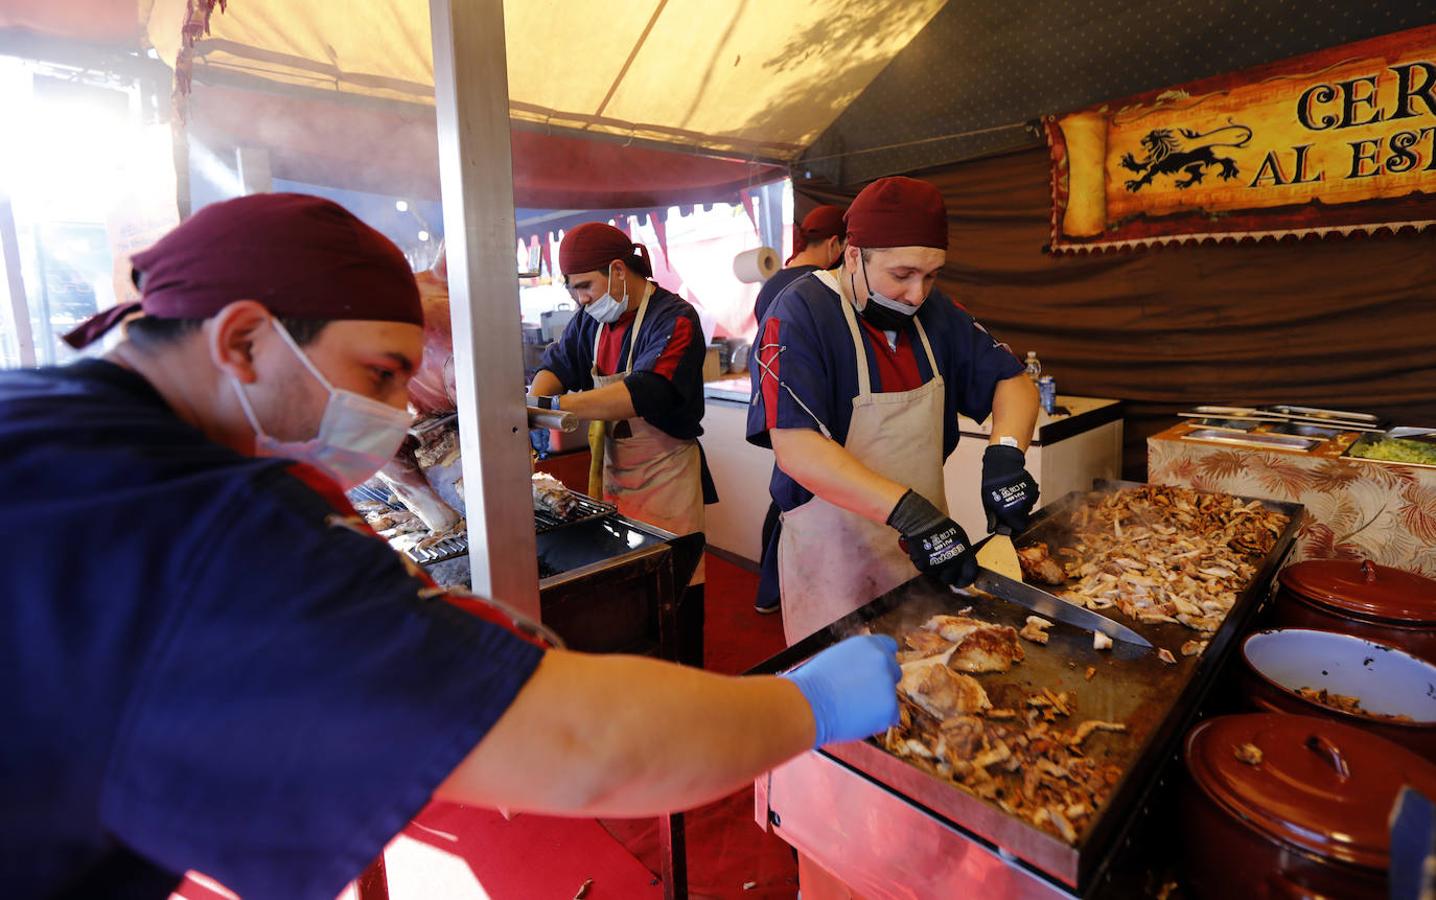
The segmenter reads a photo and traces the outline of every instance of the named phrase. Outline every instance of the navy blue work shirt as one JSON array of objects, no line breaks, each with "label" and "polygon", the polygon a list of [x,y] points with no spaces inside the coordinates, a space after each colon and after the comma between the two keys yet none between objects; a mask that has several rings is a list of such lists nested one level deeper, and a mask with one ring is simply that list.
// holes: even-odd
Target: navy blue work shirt
[{"label": "navy blue work shirt", "polygon": [[0,540],[7,564],[0,568],[0,663],[6,688],[0,703],[0,882],[7,897],[166,897],[187,869],[203,872],[244,896],[332,899],[430,799],[433,790],[489,731],[533,672],[543,652],[506,629],[423,592],[428,583],[345,510],[300,479],[318,474],[281,460],[247,458],[219,445],[177,418],[145,379],[108,361],[84,360],[67,367],[0,373]]},{"label": "navy blue work shirt", "polygon": [[[608,359],[600,359],[600,374],[614,374],[627,368],[631,356],[633,371],[623,380],[630,392],[636,413],[652,426],[679,440],[695,439],[703,434],[701,422],[704,410],[703,369],[706,347],[697,313],[689,302],[657,285],[649,299],[636,347],[631,326],[637,315],[636,304],[604,332],[616,340],[606,348]],[[592,372],[600,323],[582,311],[570,320],[560,338],[545,351],[540,368],[554,373],[568,392],[593,390]]]},{"label": "navy blue work shirt", "polygon": [[795,267],[781,269],[762,285],[755,301],[755,320],[761,330],[763,321],[773,302],[788,285],[802,276],[819,269],[815,265],[800,265]]},{"label": "navy blue work shirt", "polygon": [[[846,302],[814,275],[799,278],[779,295],[758,334],[752,356],[762,364],[750,364],[753,392],[746,429],[749,443],[771,448],[771,428],[817,429],[820,420],[838,443],[845,443],[852,415],[852,400],[858,395],[857,364],[851,334],[840,304]],[[993,395],[999,382],[1023,372],[1025,366],[967,313],[936,288],[915,315],[925,329],[945,385],[944,421],[932,425],[943,430],[943,459],[955,450],[959,436],[958,413],[982,422],[991,412]],[[879,345],[884,336],[858,318],[873,391],[909,390],[934,377],[915,328],[909,323],[898,336],[897,349]],[[813,495],[775,465],[769,491],[781,510],[796,509]],[[917,384],[891,384],[902,370],[914,371]]]}]

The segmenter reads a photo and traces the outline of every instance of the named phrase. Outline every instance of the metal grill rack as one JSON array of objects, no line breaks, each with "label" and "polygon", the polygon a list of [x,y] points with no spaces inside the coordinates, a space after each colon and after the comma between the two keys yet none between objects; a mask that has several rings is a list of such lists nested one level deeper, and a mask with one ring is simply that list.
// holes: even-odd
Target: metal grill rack
[{"label": "metal grill rack", "polygon": [[430,565],[446,561],[467,554],[469,550],[468,535],[461,533],[454,535],[425,548],[417,548],[407,551],[410,558],[421,565]]},{"label": "metal grill rack", "polygon": [[[545,509],[535,508],[534,513],[535,530],[538,535],[564,527],[594,520],[616,513],[616,506],[600,502],[570,491],[575,505],[569,515],[564,517]],[[408,555],[415,562],[421,565],[432,565],[467,554],[469,550],[467,534],[458,533],[428,547],[409,550]]]},{"label": "metal grill rack", "polygon": [[569,495],[574,502],[574,507],[567,517],[561,516],[549,510],[535,507],[534,514],[536,533],[540,534],[566,526],[573,525],[598,519],[615,513],[617,509],[613,505],[597,501],[569,490]]}]

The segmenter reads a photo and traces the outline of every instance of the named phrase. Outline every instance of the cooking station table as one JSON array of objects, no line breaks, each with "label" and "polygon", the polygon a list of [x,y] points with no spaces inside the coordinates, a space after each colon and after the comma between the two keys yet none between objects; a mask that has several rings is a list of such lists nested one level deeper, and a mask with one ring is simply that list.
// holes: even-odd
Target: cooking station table
[{"label": "cooking station table", "polygon": [[1436,578],[1436,467],[1381,462],[1341,456],[1359,435],[1353,432],[1322,443],[1307,453],[1191,439],[1199,425],[1186,421],[1148,439],[1148,477],[1151,482],[1304,504],[1309,515],[1289,562],[1328,558],[1365,559],[1420,575]]},{"label": "cooking station table", "polygon": [[[956,886],[978,889],[974,896],[1019,898],[1129,896],[1147,876],[1142,847],[1146,823],[1169,797],[1166,787],[1180,768],[1177,755],[1181,738],[1198,716],[1203,702],[1263,601],[1302,521],[1300,505],[1265,503],[1289,516],[1288,522],[1203,653],[1166,665],[1151,651],[1118,642],[1110,651],[1095,651],[1090,634],[1057,622],[1045,647],[1025,643],[1026,659],[1006,673],[982,676],[985,687],[1010,693],[1020,686],[1073,692],[1078,710],[1069,720],[1110,719],[1127,723],[1128,734],[1093,746],[1109,748],[1105,760],[1121,766],[1124,774],[1075,847],[885,750],[874,740],[835,745],[798,757],[756,782],[757,824],[779,836],[863,897],[949,897]],[[754,673],[782,672],[844,637],[863,632],[903,634],[936,613],[954,614],[971,605],[973,618],[1020,627],[1029,611],[982,594],[959,595],[933,579],[919,576],[755,668]],[[1076,493],[1042,510],[1018,546],[1060,532],[1063,515],[1086,495]],[[1203,636],[1178,624],[1135,624],[1117,614],[1156,646],[1176,651],[1182,642]],[[1098,669],[1091,681],[1084,677],[1087,665]]]}]

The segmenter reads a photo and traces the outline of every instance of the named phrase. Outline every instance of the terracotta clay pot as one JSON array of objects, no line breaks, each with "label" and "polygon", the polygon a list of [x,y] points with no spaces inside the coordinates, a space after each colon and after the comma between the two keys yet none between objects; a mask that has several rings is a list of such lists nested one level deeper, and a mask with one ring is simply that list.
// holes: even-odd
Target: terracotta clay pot
[{"label": "terracotta clay pot", "polygon": [[[1256,713],[1213,718],[1190,731],[1183,750],[1187,771],[1179,816],[1185,887],[1195,897],[1205,900],[1289,900],[1293,898],[1356,900],[1386,898],[1390,841],[1387,818],[1402,788],[1407,785],[1436,798],[1436,766],[1368,732],[1326,719],[1274,713]],[[1255,754],[1240,760],[1237,750],[1251,746]]]},{"label": "terracotta clay pot", "polygon": [[[1324,631],[1288,628],[1260,632],[1245,638],[1242,647],[1243,668],[1240,692],[1247,707],[1257,711],[1281,712],[1322,717],[1365,729],[1436,763],[1436,666],[1388,645],[1347,634]],[[1322,689],[1359,700],[1362,712],[1346,712],[1298,695],[1299,688]],[[1408,717],[1411,721],[1396,721],[1381,715]]]},{"label": "terracotta clay pot", "polygon": [[1278,576],[1279,588],[1265,624],[1269,627],[1309,628],[1353,634],[1395,647],[1436,664],[1436,580],[1364,560],[1307,560],[1284,568]]}]

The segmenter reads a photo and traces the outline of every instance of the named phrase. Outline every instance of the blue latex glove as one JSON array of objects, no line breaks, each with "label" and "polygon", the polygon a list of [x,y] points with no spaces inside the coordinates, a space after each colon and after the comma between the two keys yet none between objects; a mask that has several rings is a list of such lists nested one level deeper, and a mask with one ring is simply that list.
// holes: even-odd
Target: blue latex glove
[{"label": "blue latex glove", "polygon": [[863,739],[898,723],[899,709],[896,687],[901,677],[901,669],[896,660],[897,642],[887,635],[867,635],[847,639],[821,652],[796,669],[781,676],[795,683],[811,706],[816,726],[815,748],[835,742]]}]

